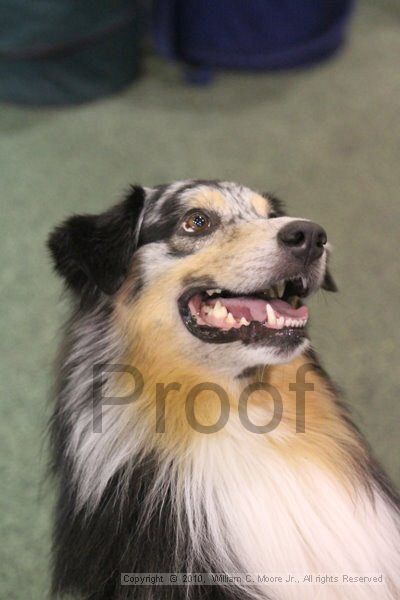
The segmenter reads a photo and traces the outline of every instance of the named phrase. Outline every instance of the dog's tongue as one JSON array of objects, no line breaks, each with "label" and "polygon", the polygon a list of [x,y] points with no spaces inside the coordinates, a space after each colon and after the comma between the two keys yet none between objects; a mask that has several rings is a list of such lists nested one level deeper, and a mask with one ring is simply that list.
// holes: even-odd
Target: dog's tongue
[{"label": "dog's tongue", "polygon": [[282,316],[298,319],[308,318],[308,309],[306,306],[302,306],[297,309],[293,307],[288,303],[279,299],[274,300],[270,300],[269,303],[272,307],[276,313],[278,313]]},{"label": "dog's tongue", "polygon": [[[266,308],[267,302],[258,298],[244,297],[226,298],[220,297],[217,299],[212,299],[206,303],[210,306],[214,306],[218,300],[237,319],[243,317],[249,321],[255,321],[264,322],[266,318]],[[286,302],[278,299],[267,301],[274,311],[277,317],[282,316],[295,319],[302,319],[308,317],[308,310],[306,305],[296,309]]]}]

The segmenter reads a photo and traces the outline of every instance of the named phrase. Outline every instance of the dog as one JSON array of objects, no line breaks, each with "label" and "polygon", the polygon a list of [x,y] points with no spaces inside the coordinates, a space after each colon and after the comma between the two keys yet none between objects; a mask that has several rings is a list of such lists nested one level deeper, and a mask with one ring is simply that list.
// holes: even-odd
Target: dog
[{"label": "dog", "polygon": [[[64,281],[73,305],[57,361],[55,401],[50,425],[53,472],[58,486],[53,535],[52,596],[70,595],[87,600],[204,600],[300,600],[304,599],[391,600],[400,598],[400,499],[351,419],[349,412],[309,344],[307,297],[321,289],[337,291],[328,264],[330,251],[325,230],[311,221],[287,216],[279,199],[231,182],[190,180],[151,188],[133,186],[123,201],[100,215],[74,215],[55,229],[47,242],[55,268]],[[150,574],[178,574],[182,580],[169,579],[166,585],[151,585]],[[136,574],[144,574],[139,585],[129,585]]]}]

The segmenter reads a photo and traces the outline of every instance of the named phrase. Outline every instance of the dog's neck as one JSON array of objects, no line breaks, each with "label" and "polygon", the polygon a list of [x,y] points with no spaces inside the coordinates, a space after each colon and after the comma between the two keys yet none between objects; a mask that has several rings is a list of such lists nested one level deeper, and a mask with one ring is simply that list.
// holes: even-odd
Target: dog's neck
[{"label": "dog's neck", "polygon": [[[147,429],[156,448],[161,446],[166,450],[180,446],[185,453],[187,448],[197,444],[202,437],[222,440],[234,437],[239,443],[250,444],[255,442],[269,450],[272,446],[276,452],[293,461],[310,460],[322,466],[343,482],[351,487],[361,471],[366,460],[366,453],[362,442],[349,421],[345,410],[338,399],[332,386],[312,355],[306,353],[284,364],[266,366],[248,370],[238,377],[205,368],[187,357],[174,355],[172,349],[166,357],[157,351],[147,353],[141,348],[139,353],[135,348],[123,359],[139,370],[143,377],[144,389],[137,408],[147,423]],[[128,377],[127,386],[132,385]]]},{"label": "dog's neck", "polygon": [[[272,572],[279,572],[283,567],[308,572],[345,572],[345,567],[366,572],[375,564],[367,552],[372,540],[390,560],[391,554],[383,542],[386,531],[383,525],[387,508],[376,490],[365,448],[320,368],[308,355],[302,355],[287,364],[260,369],[242,378],[224,377],[194,366],[186,359],[166,361],[164,370],[161,359],[147,363],[135,355],[135,366],[142,370],[145,383],[142,409],[138,404],[136,416],[153,419],[145,428],[153,440],[153,450],[159,450],[160,465],[151,497],[155,504],[170,484],[175,491],[179,522],[188,522],[187,527],[195,553],[206,540],[224,558],[218,568],[229,571],[240,569],[256,572],[267,564]],[[163,424],[157,433],[157,399],[154,386],[158,381],[169,394],[158,397],[158,417]],[[221,427],[220,416],[226,407],[222,389],[229,401],[229,418]],[[251,392],[244,419],[240,399],[246,389]],[[187,405],[195,389],[199,391],[195,403],[196,421]],[[289,586],[278,596],[290,600],[299,597]],[[330,514],[340,514],[338,531],[331,529]],[[319,555],[318,546],[312,543],[316,531],[324,551]],[[240,564],[232,556],[229,548],[235,548]],[[266,432],[261,429],[272,422],[273,426]],[[329,598],[340,598],[340,590]],[[386,588],[382,597],[390,598]],[[372,524],[366,533],[365,523]],[[374,589],[365,598],[373,597]]]}]

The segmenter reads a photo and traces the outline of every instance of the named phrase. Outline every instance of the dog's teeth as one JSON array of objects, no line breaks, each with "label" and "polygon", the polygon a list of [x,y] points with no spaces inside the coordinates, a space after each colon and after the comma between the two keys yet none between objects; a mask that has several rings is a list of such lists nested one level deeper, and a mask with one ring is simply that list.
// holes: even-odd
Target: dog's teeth
[{"label": "dog's teeth", "polygon": [[246,319],[245,317],[241,317],[240,321],[240,325],[248,326],[250,324]]},{"label": "dog's teeth", "polygon": [[277,321],[274,310],[273,310],[272,306],[268,303],[266,305],[267,318],[268,324],[272,325],[276,325]]},{"label": "dog's teeth", "polygon": [[210,296],[214,295],[215,294],[221,294],[222,290],[218,288],[214,289],[212,289],[206,290],[206,293]]},{"label": "dog's teeth", "polygon": [[272,299],[277,298],[278,293],[277,290],[276,286],[272,286],[268,291],[268,296]]},{"label": "dog's teeth", "polygon": [[277,324],[278,328],[282,328],[284,326],[285,318],[282,316],[280,316],[277,320]]},{"label": "dog's teeth", "polygon": [[280,298],[283,296],[285,289],[286,286],[285,281],[280,281],[276,286],[278,294],[279,299]]},{"label": "dog's teeth", "polygon": [[227,317],[228,313],[228,312],[225,306],[222,305],[218,299],[214,307],[214,316],[218,318],[224,319]]},{"label": "dog's teeth", "polygon": [[308,288],[307,287],[307,279],[305,277],[301,277],[302,284],[304,289]]},{"label": "dog's teeth", "polygon": [[232,313],[230,312],[228,312],[228,314],[226,318],[226,322],[229,324],[234,324],[236,322],[234,317]]},{"label": "dog's teeth", "polygon": [[214,310],[209,306],[205,305],[203,305],[202,309],[205,314],[208,314]]}]

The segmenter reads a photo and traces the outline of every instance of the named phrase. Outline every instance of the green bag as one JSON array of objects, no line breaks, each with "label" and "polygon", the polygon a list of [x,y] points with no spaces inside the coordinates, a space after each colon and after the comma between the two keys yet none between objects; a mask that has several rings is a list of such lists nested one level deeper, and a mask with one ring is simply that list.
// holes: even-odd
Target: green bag
[{"label": "green bag", "polygon": [[140,44],[139,46],[141,16],[139,2],[134,0],[0,0],[0,100],[21,103],[40,105],[47,104],[55,105],[85,102],[114,92],[131,82],[138,75]]}]

